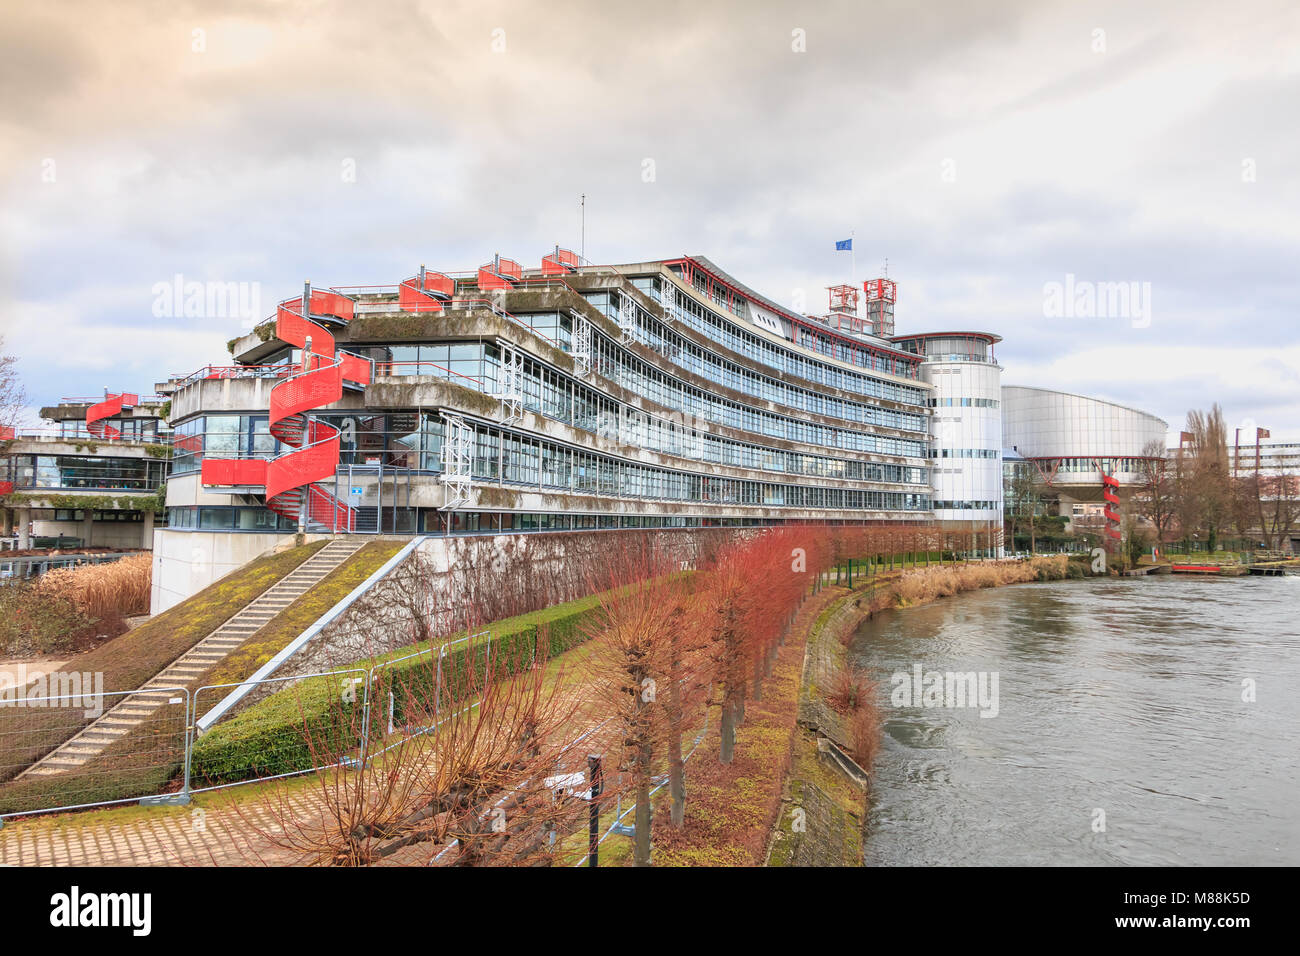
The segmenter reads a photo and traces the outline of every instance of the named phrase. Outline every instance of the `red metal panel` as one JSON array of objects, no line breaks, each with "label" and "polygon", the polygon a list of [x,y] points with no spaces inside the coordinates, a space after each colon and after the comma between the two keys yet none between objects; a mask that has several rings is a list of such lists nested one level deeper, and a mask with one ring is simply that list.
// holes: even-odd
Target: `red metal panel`
[{"label": "red metal panel", "polygon": [[565,274],[575,271],[579,265],[579,256],[570,250],[557,248],[555,252],[542,258],[542,274],[547,276]]},{"label": "red metal panel", "polygon": [[207,458],[201,464],[201,483],[206,486],[263,485],[266,481],[268,462],[264,459],[225,459]]},{"label": "red metal panel", "polygon": [[416,278],[404,281],[399,286],[399,306],[402,311],[409,312],[440,312],[444,309],[442,302],[421,291],[418,287],[418,276]]},{"label": "red metal panel", "polygon": [[426,271],[424,279],[424,291],[431,294],[450,298],[455,294],[455,282],[451,277],[438,272]]},{"label": "red metal panel", "polygon": [[342,361],[341,375],[344,380],[367,385],[371,382],[372,365],[370,361],[342,351],[339,356]]},{"label": "red metal panel", "polygon": [[340,366],[333,364],[283,380],[274,386],[270,394],[269,422],[271,426],[282,420],[338,401],[342,396],[342,378]]},{"label": "red metal panel", "polygon": [[6,496],[13,492],[14,488],[13,482],[7,481],[0,481],[0,497]]},{"label": "red metal panel", "polygon": [[481,267],[478,271],[477,281],[478,287],[482,290],[486,290],[509,289],[513,288],[513,284],[509,281],[495,274],[487,267]]},{"label": "red metal panel", "polygon": [[13,440],[15,437],[15,429],[11,426],[0,426],[0,440]]},{"label": "red metal panel", "polygon": [[[323,327],[303,317],[298,310],[292,307],[294,302],[290,299],[290,305],[282,304],[277,309],[276,335],[282,340],[299,348],[305,348],[306,338],[311,337],[312,353],[333,357],[335,353],[335,344],[333,336]],[[300,309],[300,302],[296,302],[298,309]]]},{"label": "red metal panel", "polygon": [[349,322],[354,316],[355,304],[353,300],[342,294],[328,290],[320,290],[312,289],[309,300],[310,310],[313,314],[332,316]]}]

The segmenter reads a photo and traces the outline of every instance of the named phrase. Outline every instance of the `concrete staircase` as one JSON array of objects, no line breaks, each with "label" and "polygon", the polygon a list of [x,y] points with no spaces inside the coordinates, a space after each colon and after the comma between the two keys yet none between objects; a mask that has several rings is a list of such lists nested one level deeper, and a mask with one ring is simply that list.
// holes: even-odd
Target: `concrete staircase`
[{"label": "concrete staircase", "polygon": [[220,662],[272,619],[343,563],[364,545],[364,540],[346,538],[333,540],[207,636],[131,695],[125,697],[81,731],[20,774],[17,778],[50,776],[75,770],[101,753],[114,742],[149,719],[163,706],[183,702],[184,696],[176,693],[174,688],[191,687],[209,669]]}]

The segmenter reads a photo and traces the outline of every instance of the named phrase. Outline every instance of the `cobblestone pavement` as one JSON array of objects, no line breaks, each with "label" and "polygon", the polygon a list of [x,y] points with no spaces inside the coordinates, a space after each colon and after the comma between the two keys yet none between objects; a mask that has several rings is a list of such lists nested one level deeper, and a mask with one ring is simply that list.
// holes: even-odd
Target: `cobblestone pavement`
[{"label": "cobblestone pavement", "polygon": [[[298,861],[296,852],[276,845],[276,837],[284,831],[279,824],[280,804],[274,799],[238,807],[229,805],[150,811],[132,810],[131,815],[114,823],[112,810],[83,823],[73,816],[6,823],[0,831],[0,866],[119,866],[286,865]],[[288,799],[288,807],[296,813],[311,814],[305,800],[300,797]]]}]

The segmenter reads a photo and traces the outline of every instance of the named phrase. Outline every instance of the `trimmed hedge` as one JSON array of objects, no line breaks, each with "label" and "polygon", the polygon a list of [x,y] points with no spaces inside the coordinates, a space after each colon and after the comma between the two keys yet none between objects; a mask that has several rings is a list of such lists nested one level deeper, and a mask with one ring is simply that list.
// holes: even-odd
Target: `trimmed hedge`
[{"label": "trimmed hedge", "polygon": [[[358,749],[363,725],[363,685],[356,685],[355,700],[344,699],[345,680],[353,676],[342,669],[333,676],[305,679],[261,701],[210,730],[195,744],[192,763],[193,784],[199,786],[309,769],[315,763],[334,762]],[[491,633],[491,652],[499,668],[509,674],[532,664],[537,638],[545,634],[549,656],[556,656],[588,639],[590,628],[583,626],[599,612],[601,595],[595,595],[509,619],[484,629]],[[395,663],[377,673],[372,694],[370,740],[381,740],[387,728],[390,692],[394,723],[427,720],[422,708],[433,701],[437,672],[430,654]],[[476,678],[482,678],[490,652],[485,639],[472,643],[460,643],[443,657],[440,707],[454,705],[452,689],[467,685],[469,667]],[[363,670],[426,650],[425,645],[412,645],[358,664]],[[448,639],[447,644],[463,638],[463,634]]]}]

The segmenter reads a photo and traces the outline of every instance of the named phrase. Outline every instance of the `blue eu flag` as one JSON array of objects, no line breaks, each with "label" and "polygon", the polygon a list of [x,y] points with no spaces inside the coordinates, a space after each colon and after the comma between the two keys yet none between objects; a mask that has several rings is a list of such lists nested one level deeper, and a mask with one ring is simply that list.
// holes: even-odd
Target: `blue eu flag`
[{"label": "blue eu flag", "polygon": [[836,251],[852,250],[852,239],[840,241],[836,241]]}]

